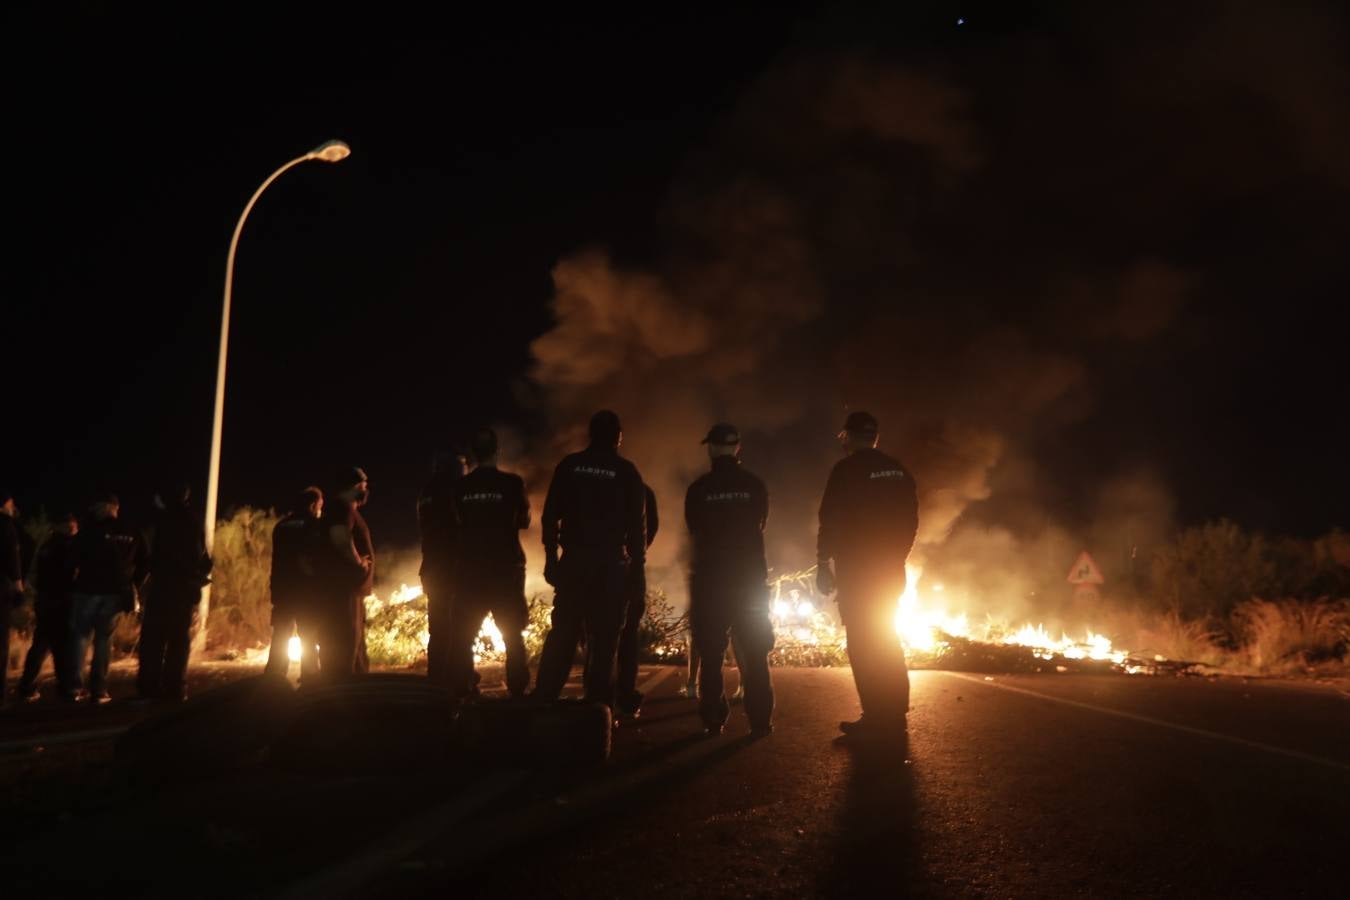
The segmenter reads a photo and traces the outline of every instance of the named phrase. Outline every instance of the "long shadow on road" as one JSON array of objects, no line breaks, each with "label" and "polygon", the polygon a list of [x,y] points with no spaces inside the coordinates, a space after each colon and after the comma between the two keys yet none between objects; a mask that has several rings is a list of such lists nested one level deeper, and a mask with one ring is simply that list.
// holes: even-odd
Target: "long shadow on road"
[{"label": "long shadow on road", "polygon": [[840,750],[849,754],[847,779],[841,808],[836,822],[837,836],[833,860],[822,874],[817,893],[821,896],[914,896],[921,892],[915,890],[919,882],[919,855],[916,822],[916,802],[912,767],[909,762],[907,736],[883,745],[859,745],[840,742]]}]

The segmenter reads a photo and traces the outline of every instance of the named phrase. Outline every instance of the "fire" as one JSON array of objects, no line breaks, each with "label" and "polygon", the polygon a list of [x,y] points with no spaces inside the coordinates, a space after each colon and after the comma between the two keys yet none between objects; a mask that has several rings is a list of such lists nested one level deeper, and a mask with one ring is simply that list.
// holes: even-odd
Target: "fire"
[{"label": "fire", "polygon": [[[912,650],[930,653],[941,648],[943,634],[959,637],[969,637],[969,624],[965,613],[951,614],[944,609],[925,608],[918,593],[918,583],[922,574],[922,568],[906,565],[906,587],[899,599],[895,619],[895,629],[905,647]],[[940,584],[934,590],[941,592]]]},{"label": "fire", "polygon": [[302,658],[302,644],[298,635],[292,635],[288,641],[287,650],[288,660],[291,662],[300,662]]},{"label": "fire", "polygon": [[[474,642],[474,665],[500,658],[505,651],[505,641],[502,633],[490,613],[485,619]],[[368,620],[388,610],[405,605],[423,597],[424,593],[422,586],[402,584],[384,599],[373,593],[365,598]],[[430,634],[422,617],[420,627],[412,634],[405,633],[400,646],[400,656],[414,657],[420,653],[425,653],[429,644]],[[373,636],[368,631],[368,641]]]},{"label": "fire", "polygon": [[[996,629],[986,624],[979,635],[973,634],[965,612],[953,613],[941,605],[926,605],[918,591],[923,572],[921,567],[906,565],[907,586],[898,600],[895,624],[897,634],[907,650],[930,654],[942,648],[944,635],[1031,648],[1036,657],[1050,659],[1057,655],[1069,659],[1089,659],[1124,664],[1129,651],[1116,649],[1108,637],[1086,628],[1084,640],[1077,640],[1062,632],[1059,639],[1053,638],[1043,625],[1024,624],[1013,632],[1000,636]],[[933,593],[946,594],[943,584],[933,586]]]}]

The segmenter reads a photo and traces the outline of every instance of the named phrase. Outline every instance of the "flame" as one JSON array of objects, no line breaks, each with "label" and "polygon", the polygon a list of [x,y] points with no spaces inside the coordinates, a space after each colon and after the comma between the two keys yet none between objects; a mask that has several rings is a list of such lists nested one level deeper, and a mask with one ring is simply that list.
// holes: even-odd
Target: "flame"
[{"label": "flame", "polygon": [[[943,634],[959,637],[969,637],[969,624],[965,613],[952,614],[943,609],[925,608],[918,592],[918,587],[923,571],[919,566],[906,565],[906,587],[899,599],[895,619],[895,629],[905,647],[911,650],[931,653],[941,648]],[[941,591],[940,585],[934,589]]]},{"label": "flame", "polygon": [[292,635],[288,641],[287,650],[288,660],[291,662],[300,662],[302,658],[302,644],[298,635]]},{"label": "flame", "polygon": [[490,612],[484,620],[474,644],[474,661],[476,665],[481,663],[489,654],[499,655],[505,652],[506,647],[502,633],[494,621],[493,617]]},{"label": "flame", "polygon": [[[1069,659],[1088,659],[1123,664],[1129,652],[1114,648],[1110,638],[1086,628],[1084,640],[1077,640],[1064,633],[1057,639],[1053,638],[1043,625],[1028,623],[1001,637],[991,633],[987,626],[983,635],[973,635],[966,612],[952,612],[943,606],[925,602],[918,591],[923,572],[920,566],[906,565],[907,584],[899,599],[895,619],[895,629],[906,650],[923,653],[932,653],[942,648],[944,635],[971,639],[996,640],[999,644],[1029,647],[1038,658],[1050,659],[1057,655]],[[945,595],[944,585],[938,584],[932,587],[933,593]]]}]

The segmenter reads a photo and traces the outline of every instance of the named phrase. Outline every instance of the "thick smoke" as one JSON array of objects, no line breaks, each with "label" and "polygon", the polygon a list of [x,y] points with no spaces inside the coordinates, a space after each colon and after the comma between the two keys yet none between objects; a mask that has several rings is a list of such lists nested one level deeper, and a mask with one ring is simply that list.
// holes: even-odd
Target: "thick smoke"
[{"label": "thick smoke", "polygon": [[[1187,49],[1214,39],[1227,49],[1234,27],[1225,20],[1158,48],[1142,71],[1139,58],[1107,58],[1096,72],[1080,73],[1035,42],[1010,40],[955,76],[947,64],[899,63],[857,53],[798,58],[765,74],[671,187],[660,257],[621,265],[600,246],[565,257],[554,269],[556,328],[534,342],[535,370],[560,440],[536,453],[541,460],[581,445],[584,419],[600,406],[616,409],[625,421],[625,449],[663,501],[664,535],[653,550],[654,577],[680,597],[684,487],[707,466],[698,442],[711,422],[729,419],[745,433],[745,462],[765,479],[771,492],[770,566],[788,572],[813,563],[814,513],[829,467],[839,454],[833,438],[848,409],[869,409],[882,421],[882,445],[915,471],[921,490],[921,533],[915,559],[981,610],[1067,616],[1065,573],[1080,548],[1093,548],[1118,594],[1128,592],[1134,558],[1169,533],[1172,505],[1168,490],[1140,459],[1082,458],[1066,437],[1100,412],[1097,394],[1103,378],[1142,364],[1206,284],[1182,249],[1185,219],[1206,214],[1205,201],[1240,182],[1257,159],[1226,160],[1223,172],[1204,167],[1194,148],[1170,156],[1158,144],[1191,148],[1282,119],[1294,74],[1266,87],[1262,119],[1246,107],[1214,102],[1233,57],[1199,58]],[[1330,166],[1307,145],[1313,122],[1290,132],[1288,152]],[[1179,100],[1151,66],[1171,67],[1192,94]]]}]

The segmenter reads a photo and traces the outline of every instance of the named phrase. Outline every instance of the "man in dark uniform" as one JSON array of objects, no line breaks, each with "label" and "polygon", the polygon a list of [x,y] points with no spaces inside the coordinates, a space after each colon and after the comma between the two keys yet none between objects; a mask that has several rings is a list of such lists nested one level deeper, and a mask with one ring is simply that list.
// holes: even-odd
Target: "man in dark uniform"
[{"label": "man in dark uniform", "polygon": [[839,436],[848,456],[831,470],[819,511],[817,588],[825,596],[838,588],[837,604],[846,635],[849,656],[862,709],[861,719],[839,724],[846,736],[903,734],[909,699],[909,682],[902,646],[895,630],[896,608],[906,583],[905,562],[915,540],[918,524],[917,493],[913,477],[899,462],[878,450],[878,422],[870,413],[851,412]]},{"label": "man in dark uniform", "polygon": [[742,468],[739,457],[741,442],[737,429],[728,423],[715,424],[705,438],[712,470],[695,481],[686,493],[685,514],[691,538],[690,617],[692,636],[702,660],[699,679],[699,712],[708,734],[721,734],[730,710],[724,690],[722,666],[730,635],[736,645],[744,694],[744,706],[754,736],[771,733],[774,698],[767,657],[775,642],[770,615],[763,533],[768,513],[768,495],[763,482]]},{"label": "man in dark uniform", "polygon": [[529,620],[524,590],[525,558],[518,534],[530,525],[530,511],[523,480],[517,475],[503,472],[497,468],[498,441],[495,432],[484,427],[474,435],[470,448],[477,467],[457,482],[454,492],[454,510],[459,529],[451,635],[452,687],[457,696],[469,695],[475,686],[472,646],[487,614],[491,613],[505,643],[507,688],[513,698],[522,698],[529,686],[529,669],[523,634]]},{"label": "man in dark uniform", "polygon": [[142,626],[138,649],[137,691],[141,699],[177,701],[185,699],[185,679],[190,654],[192,633],[197,622],[202,587],[209,582],[212,560],[206,552],[203,521],[190,507],[190,487],[181,481],[162,490],[153,498],[158,514],[150,547],[150,578],[143,602]]},{"label": "man in dark uniform", "polygon": [[22,555],[18,529],[15,521],[18,511],[12,492],[0,488],[0,631],[4,632],[0,643],[0,708],[7,704],[7,679],[9,663],[10,621],[12,610],[23,602],[24,587]]},{"label": "man in dark uniform", "polygon": [[373,584],[373,553],[370,549],[370,534],[357,508],[369,495],[368,478],[358,466],[339,472],[327,497],[320,525],[319,575],[322,593],[319,612],[319,668],[324,679],[348,677],[360,671],[358,648],[364,649],[365,610],[364,599],[371,591]]},{"label": "man in dark uniform", "polygon": [[[617,656],[616,713],[621,719],[637,719],[644,696],[637,688],[639,631],[646,607],[646,588],[645,575],[640,569],[630,568],[626,582],[625,618],[619,641]],[[649,549],[655,538],[659,525],[656,495],[650,487],[644,484],[645,496],[646,544]]]},{"label": "man in dark uniform", "polygon": [[90,634],[94,635],[94,649],[88,686],[90,701],[105,704],[111,699],[106,689],[111,637],[119,615],[134,611],[137,593],[142,589],[149,573],[149,556],[145,540],[139,532],[124,524],[119,518],[120,505],[116,495],[106,494],[92,506],[92,521],[75,536],[72,551],[75,574],[71,592],[70,644],[66,663],[69,667],[66,684],[78,687],[81,678],[80,671]]},{"label": "man in dark uniform", "polygon": [[302,491],[293,502],[292,509],[273,529],[270,581],[272,639],[264,675],[285,678],[289,670],[289,645],[292,634],[298,634],[301,646],[301,680],[313,674],[317,660],[317,637],[312,619],[316,605],[315,592],[315,564],[318,553],[319,523],[324,503],[322,490],[312,486]]},{"label": "man in dark uniform", "polygon": [[433,460],[433,474],[418,500],[417,514],[422,548],[422,562],[418,573],[427,598],[428,618],[428,679],[435,683],[449,686],[451,676],[451,617],[454,600],[454,571],[458,525],[454,508],[454,492],[458,481],[465,476],[466,464],[464,457],[458,453],[442,452]]},{"label": "man in dark uniform", "polygon": [[589,424],[590,444],[585,450],[565,457],[555,469],[544,506],[542,532],[545,553],[545,580],[556,589],[550,631],[544,644],[534,696],[544,700],[558,699],[564,687],[580,635],[584,629],[587,656],[584,688],[586,699],[614,707],[615,650],[624,619],[625,589],[645,591],[645,495],[642,479],[635,465],[618,455],[623,433],[617,414],[607,410],[596,412]]},{"label": "man in dark uniform", "polygon": [[27,655],[19,687],[20,697],[31,702],[41,698],[36,684],[45,657],[51,653],[60,693],[69,699],[73,699],[77,688],[64,682],[70,671],[64,659],[69,644],[68,625],[73,567],[71,552],[74,537],[78,532],[78,521],[73,513],[55,519],[52,534],[44,541],[38,552],[34,574],[37,591],[35,604],[36,622],[32,645]]}]

